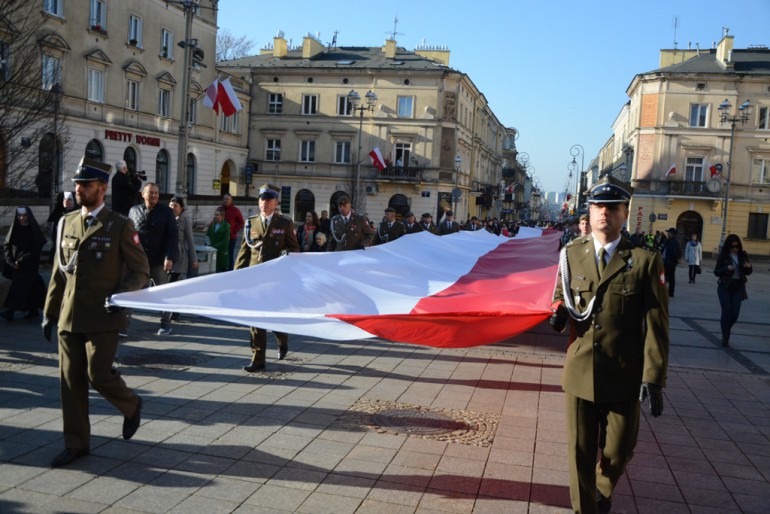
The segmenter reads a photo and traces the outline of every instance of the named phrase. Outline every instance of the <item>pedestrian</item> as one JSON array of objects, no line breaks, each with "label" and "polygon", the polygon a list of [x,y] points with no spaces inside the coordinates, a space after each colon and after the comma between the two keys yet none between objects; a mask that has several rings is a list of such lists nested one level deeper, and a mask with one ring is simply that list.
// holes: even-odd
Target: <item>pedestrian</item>
[{"label": "pedestrian", "polygon": [[42,308],[45,295],[45,286],[39,271],[42,249],[46,241],[45,237],[32,212],[28,206],[18,206],[12,225],[6,236],[3,247],[5,262],[3,269],[3,275],[10,279],[11,283],[3,305],[6,309],[2,315],[9,322],[14,320],[15,311],[26,311],[26,319],[38,319],[38,309]]},{"label": "pedestrian", "polygon": [[322,232],[318,232],[315,236],[315,244],[313,248],[311,248],[311,252],[327,252],[327,242],[328,240],[326,235]]},{"label": "pedestrian", "polygon": [[408,212],[405,217],[405,221],[404,225],[406,230],[406,234],[410,234],[423,231],[424,230],[421,224],[417,223],[414,213]]},{"label": "pedestrian", "polygon": [[304,252],[308,252],[313,251],[313,247],[315,244],[315,234],[320,232],[318,215],[313,211],[308,211],[305,216],[305,223],[298,228],[297,233],[297,238],[299,242],[301,251]]},{"label": "pedestrian", "polygon": [[[59,219],[65,214],[73,211],[79,208],[74,199],[74,193],[70,191],[66,191],[57,193],[55,207],[48,216],[47,221],[50,225],[50,235],[51,241],[55,241],[56,237],[56,229]],[[56,248],[52,248],[49,257],[49,264],[53,264],[53,255]]]},{"label": "pedestrian", "polygon": [[579,218],[578,226],[579,232],[578,236],[583,237],[588,236],[591,232],[590,219],[588,214],[582,214]]},{"label": "pedestrian", "polygon": [[[174,264],[178,259],[178,243],[179,239],[176,218],[171,208],[159,202],[159,187],[153,183],[147,183],[142,189],[143,202],[132,207],[129,212],[129,217],[133,222],[150,265],[150,277],[155,286],[163,285],[169,282],[169,274],[173,271]],[[172,331],[170,316],[171,312],[161,312],[160,327],[156,335],[169,335]]]},{"label": "pedestrian", "polygon": [[379,225],[375,234],[374,243],[376,245],[384,244],[393,241],[406,234],[406,229],[403,223],[397,220],[396,217],[395,209],[391,207],[385,208],[385,217]]},{"label": "pedestrian", "polygon": [[327,237],[330,233],[331,229],[331,225],[327,210],[322,210],[319,219],[319,228],[321,232],[323,232]]},{"label": "pedestrian", "polygon": [[717,291],[721,309],[720,323],[722,335],[722,344],[725,348],[729,346],[732,326],[738,321],[742,301],[748,298],[746,290],[747,276],[751,274],[753,270],[748,255],[743,249],[739,236],[730,233],[725,240],[717,259],[714,272],[718,279]]},{"label": "pedestrian", "polygon": [[178,244],[177,259],[174,263],[169,276],[169,282],[175,282],[183,275],[188,278],[188,273],[190,269],[197,271],[199,265],[196,252],[191,219],[188,212],[185,208],[184,199],[179,197],[172,197],[169,204],[175,216],[178,234]]},{"label": "pedestrian", "polygon": [[243,229],[245,224],[243,216],[239,208],[233,205],[233,197],[229,194],[224,194],[222,204],[222,209],[224,213],[225,220],[230,225],[230,237],[228,245],[228,256],[229,254],[228,270],[234,269],[235,249],[236,243],[238,236]]},{"label": "pedestrian", "polygon": [[676,268],[681,257],[681,249],[676,235],[678,231],[673,227],[666,230],[666,235],[661,238],[662,244],[662,252],[665,270],[665,276],[668,287],[668,293],[669,297],[674,297],[676,282]]},{"label": "pedestrian", "polygon": [[[300,247],[295,233],[293,220],[284,216],[277,209],[278,199],[280,195],[278,188],[269,184],[263,184],[259,190],[259,204],[260,214],[249,218],[246,232],[235,262],[235,269],[240,269],[261,264],[292,252],[300,252]],[[251,359],[249,364],[242,369],[250,373],[265,369],[266,363],[267,330],[253,326],[250,330]],[[288,334],[273,331],[278,342],[279,354],[279,360],[283,360],[288,352]]]},{"label": "pedestrian", "polygon": [[142,188],[142,176],[146,181],[146,174],[141,175],[128,169],[126,161],[120,160],[115,162],[116,172],[112,179],[112,210],[127,216],[131,208],[139,202],[140,198],[139,192]]},{"label": "pedestrian", "polygon": [[351,200],[347,195],[342,195],[338,201],[338,207],[339,213],[332,218],[331,225],[331,234],[327,244],[327,251],[341,251],[361,249],[370,246],[373,240],[374,234],[372,227],[365,217],[355,213],[352,211]]},{"label": "pedestrian", "polygon": [[224,212],[222,208],[217,208],[214,213],[213,218],[207,229],[208,244],[217,250],[216,259],[216,273],[228,271],[229,267],[229,255],[230,227],[224,218]]},{"label": "pedestrian", "polygon": [[445,213],[445,219],[441,221],[438,227],[438,234],[442,236],[451,234],[459,231],[459,224],[454,221],[454,212],[448,209]]},{"label": "pedestrian", "polygon": [[700,267],[702,260],[702,244],[698,241],[698,237],[696,233],[692,233],[690,240],[685,247],[685,259],[689,267],[688,271],[689,273],[689,283],[695,283],[696,275],[701,273],[701,269]]},{"label": "pedestrian", "polygon": [[131,439],[140,425],[142,400],[124,381],[119,370],[113,366],[118,342],[118,331],[128,326],[126,311],[107,306],[106,300],[114,293],[140,290],[149,278],[149,264],[132,220],[105,207],[104,200],[109,183],[110,165],[84,158],[74,178],[76,198],[81,207],[80,211],[65,215],[60,222],[57,232],[55,267],[52,271],[44,309],[43,335],[50,342],[54,325],[58,324],[59,360],[61,400],[65,449],[52,460],[51,466],[55,468],[69,464],[90,453],[89,384],[124,415],[122,434],[124,439]]},{"label": "pedestrian", "polygon": [[640,418],[640,402],[650,397],[650,414],[657,418],[662,412],[662,390],[665,386],[669,344],[668,300],[664,283],[663,264],[660,255],[637,248],[621,236],[621,229],[628,217],[628,205],[633,190],[626,184],[608,177],[590,191],[588,199],[592,235],[576,239],[562,249],[551,323],[559,333],[569,321],[569,341],[562,379],[566,402],[571,503],[574,511],[582,513],[610,513],[612,493],[632,457],[637,440]]},{"label": "pedestrian", "polygon": [[421,215],[421,223],[423,230],[431,233],[438,236],[438,230],[434,222],[433,223],[433,218],[431,214],[426,212]]}]

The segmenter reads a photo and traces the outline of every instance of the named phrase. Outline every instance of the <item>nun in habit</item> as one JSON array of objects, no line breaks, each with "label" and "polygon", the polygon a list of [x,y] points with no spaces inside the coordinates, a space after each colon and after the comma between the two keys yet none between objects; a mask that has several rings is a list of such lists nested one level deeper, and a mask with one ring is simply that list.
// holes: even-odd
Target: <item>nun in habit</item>
[{"label": "nun in habit", "polygon": [[3,275],[12,280],[11,285],[3,305],[6,309],[2,315],[8,322],[13,321],[15,311],[27,311],[27,318],[34,319],[38,318],[38,309],[43,307],[45,296],[45,286],[39,272],[41,253],[46,240],[31,210],[24,205],[17,208],[13,224],[5,239],[3,250],[5,259]]}]

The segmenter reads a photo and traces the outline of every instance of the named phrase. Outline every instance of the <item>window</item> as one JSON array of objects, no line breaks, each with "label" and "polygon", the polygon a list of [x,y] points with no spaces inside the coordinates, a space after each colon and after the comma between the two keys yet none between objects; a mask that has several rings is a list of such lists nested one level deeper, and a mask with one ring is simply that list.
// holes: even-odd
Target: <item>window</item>
[{"label": "window", "polygon": [[300,162],[315,162],[315,140],[303,140],[300,144]]},{"label": "window", "polygon": [[302,115],[310,115],[317,114],[318,108],[318,95],[303,95],[302,100]]},{"label": "window", "polygon": [[98,161],[103,162],[104,160],[104,151],[103,147],[100,142],[96,139],[91,139],[87,145],[85,151],[85,157]]},{"label": "window", "polygon": [[686,163],[684,180],[690,182],[703,182],[703,176],[704,158],[700,157],[688,157]]},{"label": "window", "polygon": [[128,39],[128,43],[141,48],[142,44],[142,19],[132,14],[129,16]]},{"label": "window", "polygon": [[397,143],[394,145],[395,155],[395,165],[397,169],[403,168],[404,166],[408,166],[409,161],[411,152],[411,143]]},{"label": "window", "polygon": [[270,93],[268,100],[268,114],[281,114],[283,105],[283,94],[277,93]]},{"label": "window", "polygon": [[768,213],[749,213],[747,239],[768,240]]},{"label": "window", "polygon": [[409,118],[413,117],[413,97],[398,97],[397,102],[398,117],[405,117]]},{"label": "window", "polygon": [[166,193],[168,192],[170,179],[169,178],[169,153],[163,149],[158,152],[156,159],[156,174],[155,181],[160,191]]},{"label": "window", "polygon": [[189,104],[188,111],[188,116],[187,120],[189,124],[197,124],[197,103],[195,99],[191,99]]},{"label": "window", "polygon": [[137,111],[135,110],[139,110],[139,82],[132,80],[127,80],[127,109]]},{"label": "window", "polygon": [[770,108],[766,107],[762,107],[759,109],[758,128],[762,130],[770,130]]},{"label": "window", "polygon": [[92,102],[103,103],[104,101],[104,71],[92,68],[88,68],[88,84],[87,99]]},{"label": "window", "polygon": [[93,29],[101,31],[106,28],[106,4],[104,0],[91,0],[89,25]]},{"label": "window", "polygon": [[352,112],[352,107],[346,94],[343,96],[338,96],[337,103],[337,115],[342,116],[350,116]]},{"label": "window", "polygon": [[335,143],[335,163],[342,164],[351,163],[351,141],[339,141]]},{"label": "window", "polygon": [[10,76],[10,45],[6,42],[0,40],[0,80],[7,81]]},{"label": "window", "polygon": [[61,63],[60,59],[51,55],[43,54],[42,59],[42,88],[49,91],[53,85],[61,83]]},{"label": "window", "polygon": [[171,90],[161,89],[159,90],[158,111],[158,115],[164,117],[171,117]]},{"label": "window", "polygon": [[187,181],[186,186],[187,187],[186,192],[189,194],[195,194],[196,174],[196,160],[194,154],[188,152],[187,156],[186,167],[186,177]]},{"label": "window", "polygon": [[706,127],[707,125],[708,104],[691,104],[690,113],[690,127]]},{"label": "window", "polygon": [[266,152],[265,161],[280,161],[281,145],[281,139],[267,139],[266,144]]},{"label": "window", "polygon": [[752,168],[752,182],[756,183],[765,184],[770,183],[770,159],[754,159]]},{"label": "window", "polygon": [[225,132],[229,132],[234,134],[238,134],[239,115],[238,111],[232,115],[228,117],[226,116],[222,116],[221,130]]},{"label": "window", "polygon": [[43,8],[45,12],[59,17],[63,17],[63,0],[44,0],[43,4],[44,6]]},{"label": "window", "polygon": [[160,55],[165,58],[169,59],[173,59],[173,47],[174,45],[173,32],[162,28],[161,35],[161,51]]}]

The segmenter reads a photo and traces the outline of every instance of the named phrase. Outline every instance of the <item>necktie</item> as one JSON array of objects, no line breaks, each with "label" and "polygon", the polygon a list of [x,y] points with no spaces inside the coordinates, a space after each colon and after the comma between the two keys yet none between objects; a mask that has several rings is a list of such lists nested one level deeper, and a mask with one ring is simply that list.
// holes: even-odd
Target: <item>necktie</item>
[{"label": "necktie", "polygon": [[389,229],[392,228],[392,223],[390,222],[388,222],[388,227]]},{"label": "necktie", "polygon": [[607,253],[605,248],[600,248],[599,253],[598,268],[600,277],[602,275],[606,267],[606,257]]},{"label": "necktie", "polygon": [[267,225],[267,219],[263,217],[261,217],[262,227],[263,234],[266,233]]},{"label": "necktie", "polygon": [[92,226],[96,223],[96,219],[95,217],[91,215],[87,215],[84,220],[85,226],[86,229]]}]

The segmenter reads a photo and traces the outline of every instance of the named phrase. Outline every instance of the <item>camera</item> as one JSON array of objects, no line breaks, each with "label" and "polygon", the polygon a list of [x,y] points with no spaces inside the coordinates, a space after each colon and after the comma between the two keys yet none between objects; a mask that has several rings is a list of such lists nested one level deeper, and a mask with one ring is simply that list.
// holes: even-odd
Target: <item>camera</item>
[{"label": "camera", "polygon": [[137,178],[142,181],[146,181],[148,177],[146,171],[142,170],[138,171],[130,172],[130,173]]}]

